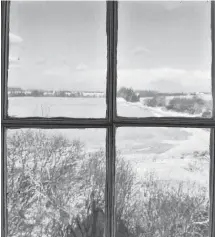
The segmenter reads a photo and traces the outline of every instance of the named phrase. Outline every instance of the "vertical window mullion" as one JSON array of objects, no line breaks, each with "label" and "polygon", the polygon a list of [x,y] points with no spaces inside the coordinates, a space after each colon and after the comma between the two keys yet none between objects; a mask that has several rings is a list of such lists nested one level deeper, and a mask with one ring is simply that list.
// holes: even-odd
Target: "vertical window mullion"
[{"label": "vertical window mullion", "polygon": [[[210,237],[214,237],[215,235],[215,129],[211,129],[210,150],[210,155],[211,159],[210,166]],[[211,72],[212,88],[213,108],[212,114],[214,121],[215,119],[215,2],[211,0],[211,35],[212,53],[212,57]]]},{"label": "vertical window mullion", "polygon": [[[7,81],[8,73],[9,51],[9,22],[10,2],[8,1],[2,1],[1,4],[1,106],[2,104],[1,113],[1,118],[4,119],[7,117],[7,110],[8,106],[7,95]],[[1,208],[1,218],[2,216],[1,223],[2,226],[1,231],[1,236],[7,236],[7,190],[6,171],[7,173],[6,166],[6,129],[4,124],[2,124],[1,129],[1,150],[2,148],[1,157],[1,185],[2,191]]]},{"label": "vertical window mullion", "polygon": [[115,121],[117,114],[117,104],[116,100],[117,94],[117,52],[118,34],[118,3],[117,1],[113,1],[113,36],[113,40],[112,45],[113,43],[112,54],[113,65],[112,72],[112,81],[113,85],[112,86],[113,90],[112,94],[113,102],[113,121]]},{"label": "vertical window mullion", "polygon": [[213,119],[215,120],[215,2],[213,1],[211,1],[211,38],[212,52],[212,56],[211,71],[211,75],[212,91],[213,108],[212,115]]},{"label": "vertical window mullion", "polygon": [[107,29],[106,27],[107,35],[107,91],[106,95],[107,107],[107,117],[110,124],[107,130],[106,147],[106,192],[106,237],[115,237],[115,158],[116,154],[115,149],[116,149],[115,144],[115,130],[114,119],[116,116],[116,90],[117,92],[116,83],[116,79],[117,71],[116,73],[117,63],[117,17],[118,5],[117,1],[107,1]]},{"label": "vertical window mullion", "polygon": [[9,20],[10,2],[8,1],[1,1],[1,51],[2,49],[1,56],[1,103],[2,107],[1,111],[1,115],[4,120],[7,116],[8,103],[7,94],[7,82],[8,74],[9,54]]},{"label": "vertical window mullion", "polygon": [[211,129],[210,144],[210,158],[211,156],[210,163],[210,199],[210,213],[209,217],[210,219],[210,237],[214,237],[215,235],[215,143],[214,145],[215,139],[215,129]]},{"label": "vertical window mullion", "polygon": [[107,14],[106,18],[107,20],[106,26],[107,38],[107,89],[106,93],[107,111],[107,117],[109,121],[109,122],[113,123],[114,119],[116,116],[116,95],[117,87],[116,89],[117,65],[117,30],[118,24],[117,26],[118,17],[117,12],[118,14],[118,2],[116,1],[107,1]]},{"label": "vertical window mullion", "polygon": [[7,178],[6,180],[7,172],[6,153],[6,129],[3,124],[1,127],[1,149],[1,188],[2,192],[1,199],[1,226],[2,224],[1,232],[1,236],[7,236],[7,227],[8,229],[7,220]]},{"label": "vertical window mullion", "polygon": [[115,147],[115,126],[111,126],[107,129],[106,150],[106,196],[106,228],[105,233],[106,231],[106,237],[114,237],[115,235],[115,154],[116,156]]}]

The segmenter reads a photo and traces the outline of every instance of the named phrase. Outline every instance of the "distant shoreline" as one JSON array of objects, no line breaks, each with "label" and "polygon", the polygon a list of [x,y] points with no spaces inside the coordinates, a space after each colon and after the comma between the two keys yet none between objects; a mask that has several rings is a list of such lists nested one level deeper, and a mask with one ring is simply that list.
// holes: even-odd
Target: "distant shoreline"
[{"label": "distant shoreline", "polygon": [[[19,87],[8,87],[8,97],[59,97],[80,98],[102,98],[106,97],[106,92],[102,91],[80,91],[72,90],[55,90],[33,89],[23,89]],[[140,101],[140,98],[150,98],[160,96],[170,97],[171,96],[191,96],[204,94],[205,95],[210,94],[212,93],[204,92],[192,92],[186,93],[182,92],[174,93],[176,92],[168,93],[163,92],[148,90],[133,90],[132,88],[128,88],[122,87],[117,93],[117,98],[121,97],[127,100],[127,101],[134,102]]]},{"label": "distant shoreline", "polygon": [[11,98],[14,97],[26,97],[41,98],[45,98],[43,97],[48,98],[105,98],[105,96],[49,96],[47,95],[41,96],[25,95],[9,95],[7,96]]}]

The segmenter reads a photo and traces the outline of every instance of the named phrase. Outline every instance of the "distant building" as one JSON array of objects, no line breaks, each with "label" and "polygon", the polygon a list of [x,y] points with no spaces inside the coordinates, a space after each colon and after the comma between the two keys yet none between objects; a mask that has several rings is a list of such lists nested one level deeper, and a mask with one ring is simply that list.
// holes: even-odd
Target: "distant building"
[{"label": "distant building", "polygon": [[23,89],[16,87],[12,87],[8,88],[8,95],[11,96],[23,96],[42,97],[82,97],[93,97],[91,98],[100,97],[104,97],[105,95],[105,93],[96,91],[95,92],[91,91],[87,91],[83,92],[82,91],[78,91],[58,90],[60,91],[54,90],[39,90],[41,89],[23,90]]},{"label": "distant building", "polygon": [[29,90],[25,91],[24,92],[24,93],[26,96],[31,95],[32,92]]},{"label": "distant building", "polygon": [[55,95],[55,91],[46,91],[42,94],[45,96],[51,96]]},{"label": "distant building", "polygon": [[21,88],[15,87],[9,87],[8,90],[8,95],[11,96],[18,96],[22,94],[23,94],[23,90]]},{"label": "distant building", "polygon": [[70,92],[65,92],[66,96],[71,96],[73,94]]},{"label": "distant building", "polygon": [[83,96],[86,97],[104,97],[105,95],[105,93],[103,92],[83,92]]}]

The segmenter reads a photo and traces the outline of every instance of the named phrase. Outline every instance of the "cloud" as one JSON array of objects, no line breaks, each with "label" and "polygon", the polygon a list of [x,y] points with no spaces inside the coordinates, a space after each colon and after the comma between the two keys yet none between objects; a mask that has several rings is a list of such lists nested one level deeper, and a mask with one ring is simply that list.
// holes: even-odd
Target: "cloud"
[{"label": "cloud", "polygon": [[132,52],[134,55],[146,53],[150,53],[150,50],[147,48],[142,46],[139,46],[135,47],[132,51]]},{"label": "cloud", "polygon": [[119,70],[118,73],[118,87],[123,86],[133,87],[134,89],[151,90],[156,90],[164,92],[192,92],[203,91],[207,92],[211,91],[211,82],[210,71],[194,70],[186,70],[170,68],[157,68],[153,69],[149,69]]},{"label": "cloud", "polygon": [[10,32],[9,35],[9,39],[11,44],[17,44],[23,42],[23,39],[19,36],[16,35]]},{"label": "cloud", "polygon": [[76,70],[80,71],[84,71],[88,69],[88,66],[86,64],[82,63],[81,62],[78,66],[77,64]]},{"label": "cloud", "polygon": [[69,67],[63,66],[61,67],[55,67],[47,69],[42,73],[46,76],[68,76],[70,74],[70,70]]},{"label": "cloud", "polygon": [[182,84],[179,80],[175,80],[175,81],[167,79],[168,80],[162,79],[161,80],[157,80],[150,83],[149,82],[149,87],[153,89],[154,90],[163,91],[168,90],[165,92],[171,92],[172,90],[176,90],[176,89],[181,92],[182,91],[186,90],[185,86],[183,86],[183,82]]},{"label": "cloud", "polygon": [[58,68],[54,70],[54,68],[50,68],[43,72],[40,70],[35,70],[33,74],[31,68],[27,68],[25,71],[20,73],[16,71],[11,70],[10,75],[10,86],[18,82],[19,82],[20,87],[27,88],[41,88],[51,90],[83,90],[88,91],[92,90],[105,91],[106,89],[106,70],[95,70],[79,71],[73,70],[69,71]]}]

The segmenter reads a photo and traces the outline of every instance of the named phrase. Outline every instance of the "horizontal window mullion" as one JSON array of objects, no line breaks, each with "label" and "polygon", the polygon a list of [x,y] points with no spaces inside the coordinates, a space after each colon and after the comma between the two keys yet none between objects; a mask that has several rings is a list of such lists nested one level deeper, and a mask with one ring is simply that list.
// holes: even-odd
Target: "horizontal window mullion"
[{"label": "horizontal window mullion", "polygon": [[2,126],[9,128],[100,128],[104,127],[104,128],[109,126],[112,124],[105,119],[77,119],[59,118],[61,119],[52,118],[48,119],[44,118],[37,119],[31,118],[19,118],[15,119],[6,119],[2,120]]},{"label": "horizontal window mullion", "polygon": [[53,118],[48,119],[44,118],[37,118],[39,119],[31,118],[25,118],[3,119],[1,124],[6,127],[47,127],[68,127],[103,127],[114,126],[118,127],[129,126],[137,126],[137,127],[141,126],[146,127],[150,126],[154,127],[158,126],[159,127],[163,126],[166,127],[196,127],[215,128],[215,119],[188,118],[178,118],[174,117],[168,118],[161,117],[139,118],[129,118],[119,117],[111,122],[106,119],[79,119],[57,118],[59,119]]},{"label": "horizontal window mullion", "polygon": [[158,117],[138,118],[117,117],[114,121],[114,125],[118,127],[127,126],[141,126],[152,127],[150,126],[157,127],[155,126],[162,127],[160,126],[169,127],[200,127],[211,128],[215,128],[215,119],[211,119],[193,118],[189,118],[169,117]]}]

